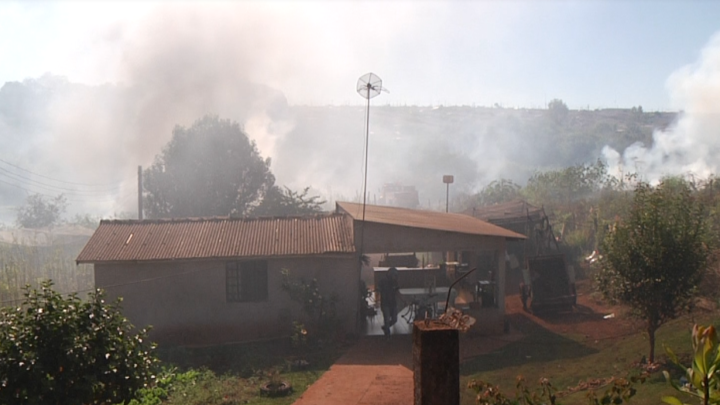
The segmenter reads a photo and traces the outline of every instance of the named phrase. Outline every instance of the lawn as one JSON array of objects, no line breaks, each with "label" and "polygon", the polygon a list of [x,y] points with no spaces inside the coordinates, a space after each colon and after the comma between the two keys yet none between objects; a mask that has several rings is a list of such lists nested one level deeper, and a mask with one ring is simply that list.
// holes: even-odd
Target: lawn
[{"label": "lawn", "polygon": [[[171,348],[158,350],[162,363],[170,372],[166,372],[167,380],[166,386],[167,396],[160,395],[158,399],[147,400],[146,404],[157,404],[160,399],[163,404],[192,405],[220,405],[263,404],[284,405],[293,403],[298,397],[328,369],[347,348],[349,344],[326,345],[306,349],[301,353],[292,350],[287,339],[259,343],[227,345],[199,348]],[[287,397],[277,398],[270,398],[260,395],[260,386],[272,378],[292,383],[293,393]],[[307,364],[296,361],[305,360]]]},{"label": "lawn", "polygon": [[[500,386],[505,396],[514,397],[516,376],[523,375],[531,389],[536,389],[540,378],[548,378],[560,392],[590,379],[621,377],[640,374],[638,364],[648,352],[647,336],[641,332],[609,339],[589,341],[571,333],[557,334],[533,322],[515,322],[525,337],[493,352],[479,356],[461,365],[462,405],[475,404],[475,396],[473,391],[465,388],[470,380],[480,380]],[[694,322],[718,325],[717,315],[705,313],[694,318],[683,317],[665,325],[657,332],[656,360],[664,363],[666,359],[664,346],[670,347],[682,358],[688,359],[691,351],[691,329]],[[644,384],[636,385],[637,395],[631,399],[630,404],[659,404],[662,396],[676,393],[667,385],[661,372],[654,372]],[[560,397],[559,402],[563,404],[587,404],[587,390]]]}]

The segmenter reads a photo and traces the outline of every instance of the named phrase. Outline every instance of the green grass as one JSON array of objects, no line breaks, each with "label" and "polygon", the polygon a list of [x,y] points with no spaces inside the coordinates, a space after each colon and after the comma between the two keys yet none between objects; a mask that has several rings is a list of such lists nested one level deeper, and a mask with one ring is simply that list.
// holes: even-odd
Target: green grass
[{"label": "green grass", "polygon": [[[516,377],[522,374],[530,388],[535,389],[540,378],[548,378],[555,387],[562,391],[588,379],[629,376],[640,374],[636,364],[649,352],[647,336],[641,331],[633,335],[594,342],[585,342],[578,336],[556,334],[532,322],[519,322],[524,338],[489,354],[480,356],[461,365],[461,386],[465,388],[470,380],[480,380],[499,385],[505,395],[514,398]],[[686,317],[678,319],[661,327],[656,336],[656,362],[666,360],[664,346],[668,346],[681,356],[688,358],[691,351],[691,336],[692,320]],[[645,383],[636,385],[638,391],[629,404],[659,404],[661,396],[675,393],[666,383],[661,372],[652,374]],[[580,391],[559,400],[562,404],[587,404],[587,391]],[[461,403],[465,405],[475,404],[474,391],[463,388]],[[719,324],[718,318],[710,315],[703,315],[694,320],[701,324]]]},{"label": "green grass", "polygon": [[[301,354],[293,351],[286,339],[261,343],[228,345],[199,348],[175,348],[158,350],[164,366],[177,368],[177,375],[185,373],[180,380],[174,379],[163,404],[184,405],[215,405],[262,404],[285,405],[292,403],[333,364],[346,349],[347,345],[326,346],[307,349]],[[293,388],[293,394],[282,398],[268,398],[260,395],[260,386],[269,381],[272,369],[279,373],[273,378],[289,382]],[[303,359],[310,364],[302,370],[293,369],[292,360]]]}]

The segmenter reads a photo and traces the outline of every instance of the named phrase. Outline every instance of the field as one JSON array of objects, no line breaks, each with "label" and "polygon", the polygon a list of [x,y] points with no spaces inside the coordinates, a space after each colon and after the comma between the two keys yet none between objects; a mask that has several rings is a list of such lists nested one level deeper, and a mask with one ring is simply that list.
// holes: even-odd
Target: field
[{"label": "field", "polygon": [[[523,312],[517,295],[508,297],[507,304],[511,326],[524,337],[497,350],[468,359],[461,364],[462,386],[466,386],[469,381],[479,380],[498,385],[507,396],[514,397],[516,376],[523,376],[531,389],[539,388],[539,378],[547,378],[559,392],[559,402],[565,404],[587,404],[587,386],[591,386],[611,377],[625,377],[641,374],[640,364],[648,354],[648,342],[641,323],[631,320],[624,308],[607,306],[594,297],[587,285],[580,289],[577,311],[542,318]],[[683,358],[688,359],[691,351],[690,331],[694,323],[718,325],[718,318],[716,312],[704,311],[682,317],[661,327],[657,334],[656,362],[666,363],[664,346],[670,347]],[[667,384],[660,371],[656,371],[642,384],[636,385],[637,395],[631,399],[630,404],[658,404],[662,395],[674,395],[674,391]],[[463,389],[462,405],[475,404],[474,391]],[[597,388],[598,393],[603,392],[604,388]],[[671,365],[666,365],[674,372]]]}]

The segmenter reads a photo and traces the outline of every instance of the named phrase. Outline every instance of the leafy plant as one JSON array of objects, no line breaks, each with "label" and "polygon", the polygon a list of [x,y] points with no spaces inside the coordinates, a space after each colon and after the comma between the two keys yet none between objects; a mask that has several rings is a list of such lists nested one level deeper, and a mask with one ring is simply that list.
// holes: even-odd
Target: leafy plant
[{"label": "leafy plant", "polygon": [[65,298],[52,289],[52,282],[46,280],[39,290],[26,288],[24,307],[5,308],[0,311],[0,404],[65,404],[70,397],[75,403],[88,404],[118,403],[132,400],[139,389],[147,386],[154,381],[157,362],[153,345],[145,341],[146,330],[133,334],[132,327],[120,313],[119,303],[106,304],[101,290],[91,293],[87,302],[83,302],[75,294]]},{"label": "leafy plant", "polygon": [[308,282],[302,278],[298,279],[291,276],[289,270],[283,268],[282,273],[282,289],[288,293],[291,299],[301,305],[304,313],[310,318],[312,323],[311,331],[314,330],[320,339],[329,338],[335,332],[338,324],[338,320],[336,316],[336,304],[338,299],[337,294],[325,295],[320,291],[316,278]]},{"label": "leafy plant", "polygon": [[[695,325],[692,334],[693,362],[691,367],[682,366],[677,356],[671,349],[666,347],[666,352],[674,364],[685,370],[686,383],[678,384],[672,380],[670,374],[666,371],[662,372],[669,384],[678,391],[700,400],[702,405],[715,404],[720,404],[720,351],[716,329],[712,326],[707,327]],[[671,405],[684,405],[681,400],[673,396],[664,396],[662,401]]]},{"label": "leafy plant", "polygon": [[540,386],[537,390],[532,391],[527,387],[526,382],[523,376],[516,377],[516,389],[515,398],[511,399],[503,394],[498,386],[481,381],[471,381],[467,387],[477,392],[476,401],[478,405],[525,405],[556,404],[557,391],[547,378],[542,378],[538,381]]},{"label": "leafy plant", "polygon": [[[511,399],[503,394],[498,386],[480,381],[471,381],[469,387],[477,392],[476,401],[478,405],[532,405],[559,404],[558,399],[563,393],[567,395],[568,391],[562,392],[558,391],[547,378],[541,378],[538,382],[539,388],[530,391],[523,376],[517,376],[516,381],[516,389],[515,398]],[[594,389],[590,389],[586,397],[589,405],[605,405],[614,404],[619,405],[626,402],[635,395],[636,391],[632,384],[638,382],[644,382],[645,376],[629,378],[612,378],[605,380],[611,386],[598,396]]]}]

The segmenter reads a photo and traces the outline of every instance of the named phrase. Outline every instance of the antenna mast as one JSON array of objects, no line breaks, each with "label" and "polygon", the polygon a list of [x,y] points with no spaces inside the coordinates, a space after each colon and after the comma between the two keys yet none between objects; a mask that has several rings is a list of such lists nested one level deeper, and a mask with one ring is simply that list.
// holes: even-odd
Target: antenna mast
[{"label": "antenna mast", "polygon": [[365,144],[365,160],[363,190],[362,220],[361,235],[360,258],[360,267],[362,267],[362,260],[364,252],[364,236],[365,218],[367,194],[368,155],[369,139],[370,104],[370,99],[375,97],[383,91],[388,91],[382,87],[382,81],[378,76],[373,73],[367,73],[359,78],[357,84],[357,91],[359,95],[367,99],[365,127],[366,131]]}]

